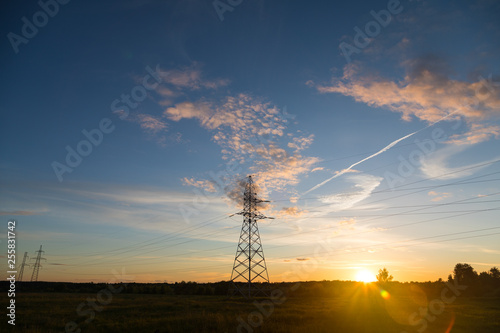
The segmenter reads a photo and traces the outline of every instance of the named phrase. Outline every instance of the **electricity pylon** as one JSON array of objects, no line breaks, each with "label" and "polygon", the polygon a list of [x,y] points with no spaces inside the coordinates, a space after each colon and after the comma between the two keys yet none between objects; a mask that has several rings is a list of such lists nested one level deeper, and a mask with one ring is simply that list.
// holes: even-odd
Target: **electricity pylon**
[{"label": "electricity pylon", "polygon": [[26,264],[26,260],[28,257],[28,252],[25,252],[24,255],[22,263],[20,268],[20,272],[18,277],[18,281],[22,281],[24,269],[25,266],[29,266],[29,264]]},{"label": "electricity pylon", "polygon": [[247,298],[252,298],[256,296],[268,296],[268,287],[269,279],[258,227],[257,220],[269,218],[258,212],[257,205],[263,202],[270,202],[257,198],[252,176],[248,176],[244,193],[244,206],[242,211],[236,214],[244,216],[244,218],[237,248],[231,276],[232,288],[231,290],[233,295],[238,293]]},{"label": "electricity pylon", "polygon": [[38,279],[38,276],[39,270],[41,266],[40,262],[42,259],[45,260],[47,259],[41,257],[42,253],[46,252],[44,251],[42,251],[42,245],[41,245],[39,250],[34,252],[38,253],[35,262],[33,266],[33,270],[31,278],[31,282],[35,281],[35,283]]}]

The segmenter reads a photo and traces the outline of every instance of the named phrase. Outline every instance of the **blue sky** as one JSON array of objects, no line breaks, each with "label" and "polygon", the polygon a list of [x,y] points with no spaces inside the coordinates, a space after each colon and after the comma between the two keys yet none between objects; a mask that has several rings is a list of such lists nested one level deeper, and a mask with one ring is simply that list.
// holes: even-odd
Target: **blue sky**
[{"label": "blue sky", "polygon": [[328,2],[242,1],[239,5],[215,8],[211,1],[128,1],[56,3],[48,0],[48,16],[36,1],[4,4],[0,26],[3,33],[2,61],[0,210],[3,220],[1,244],[6,244],[7,220],[16,219],[18,260],[26,250],[32,256],[42,243],[46,260],[39,279],[54,281],[105,281],[113,276],[112,269],[124,270],[137,281],[216,281],[229,279],[242,220],[229,215],[240,210],[241,179],[252,173],[263,197],[273,201],[262,212],[276,218],[259,223],[271,280],[354,279],[361,269],[374,273],[386,266],[398,281],[444,279],[457,262],[468,262],[480,272],[499,265],[498,224],[500,109],[500,47],[499,4],[494,1],[403,1]]}]

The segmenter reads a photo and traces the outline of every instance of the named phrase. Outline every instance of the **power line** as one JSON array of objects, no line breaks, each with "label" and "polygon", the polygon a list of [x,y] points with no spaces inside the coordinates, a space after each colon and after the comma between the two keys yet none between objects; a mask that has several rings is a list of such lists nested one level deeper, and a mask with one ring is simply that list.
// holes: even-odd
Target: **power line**
[{"label": "power line", "polygon": [[[450,184],[441,185],[437,185],[429,187],[430,188],[435,188],[437,186],[442,186],[449,185],[457,183],[458,182],[454,182]],[[484,176],[480,176],[471,178],[471,179],[475,179],[486,176],[487,175],[482,175]],[[443,204],[440,205],[449,205],[457,202],[457,200],[455,202]],[[470,199],[465,199],[468,200],[474,200],[477,198],[475,197]],[[459,200],[458,202],[465,201],[466,200]],[[322,205],[320,206],[315,206],[318,207],[324,206],[326,205]],[[180,243],[182,244],[190,241],[185,241],[187,242]],[[416,192],[412,192],[415,193],[420,192],[418,191]],[[389,199],[385,199],[383,200],[387,200]],[[379,202],[381,201],[376,201]],[[327,205],[329,205],[328,203]],[[386,214],[385,216],[387,216]],[[198,229],[197,227],[196,229]]]},{"label": "power line", "polygon": [[[173,239],[178,238],[179,235],[166,235],[160,236],[155,238],[155,239],[144,242],[140,242],[135,245],[134,250],[140,249],[154,245],[160,242],[163,237],[169,237],[166,239]],[[215,221],[207,224],[207,220],[203,226],[202,224],[184,229],[187,230],[181,234],[185,234],[191,231],[196,230],[214,223],[219,221]],[[458,185],[462,185],[468,183],[473,183],[470,179],[475,179],[488,176],[486,175],[480,176],[468,179],[468,180],[451,183]],[[469,214],[474,213],[483,212],[489,210],[478,210],[476,211],[468,211],[464,214],[459,214],[460,216]],[[438,176],[437,177],[441,177],[447,175],[466,170],[473,168],[471,166],[470,168],[466,168],[456,171],[442,175]],[[190,240],[176,244],[170,244],[168,247],[176,246],[185,243],[197,240],[195,239]],[[453,202],[451,203],[442,204],[440,205],[455,204],[462,204],[466,202]],[[446,185],[439,185],[427,187],[425,188],[434,188],[442,186],[447,186]],[[124,250],[125,248],[110,250],[117,253],[119,250]],[[382,200],[376,201],[378,202],[393,199],[394,198],[387,198]],[[419,182],[432,179],[436,177],[430,177],[432,178],[424,179],[417,182]],[[492,161],[494,162],[485,163],[482,165],[491,164],[499,161]],[[114,254],[116,256],[128,252],[126,251],[122,253],[118,253]],[[411,184],[418,183],[414,182],[412,183],[401,185],[403,186],[407,186]],[[165,247],[161,247],[153,251],[160,250]],[[402,213],[398,213],[399,215],[408,214],[403,212]],[[416,193],[421,191],[419,191],[407,194],[408,195]],[[321,229],[317,229],[310,231],[313,232],[317,231]],[[228,248],[229,247],[220,247],[216,249]],[[197,236],[208,235],[203,233]],[[476,198],[464,199],[467,200],[472,200]],[[420,223],[424,223],[427,221],[421,221]],[[129,246],[125,249],[130,250]],[[410,188],[405,190],[414,190]],[[393,214],[392,216],[397,216],[397,214]],[[475,166],[476,167],[483,166],[481,165]],[[194,254],[193,250],[190,254]],[[192,237],[192,234],[187,236]],[[285,235],[286,237],[291,236],[289,235]],[[96,260],[93,260],[94,265]],[[424,207],[431,207],[430,205]],[[290,235],[294,237],[294,234]],[[159,240],[156,243],[155,240]],[[370,204],[374,202],[368,203]],[[400,187],[402,186],[397,186]],[[386,191],[388,190],[383,190]],[[446,217],[449,218],[451,217]],[[204,251],[199,251],[202,252]]]},{"label": "power line", "polygon": [[[432,239],[442,237],[446,237],[458,235],[478,232],[495,230],[500,229],[500,227],[493,227],[489,228],[476,229],[467,231],[437,235],[423,237],[405,240],[401,241],[389,242],[368,246],[363,246],[348,248],[337,250],[331,252],[337,252],[350,251],[354,249],[359,249],[372,248],[382,246],[404,243],[412,242],[420,240]],[[401,245],[393,248],[408,246],[414,246],[429,243],[434,243],[455,240],[460,239],[473,238],[478,236],[468,236],[470,237],[457,238],[445,240],[436,241],[432,242],[426,242],[414,244],[406,245]],[[313,255],[317,254],[316,252],[303,254],[294,255],[292,257]],[[490,234],[481,235],[481,237],[498,234],[500,233],[492,233]],[[290,256],[285,256],[277,258],[278,259],[290,258]],[[353,252],[356,253],[360,253],[370,251],[366,250],[367,251]],[[351,251],[347,253],[352,253]]]},{"label": "power line", "polygon": [[[464,213],[468,213],[481,212],[485,211],[484,209],[480,209],[478,210],[465,210],[461,211],[457,210],[451,211],[426,212],[402,213],[398,213],[398,216],[409,216],[418,215],[439,214]],[[335,217],[349,218],[360,217],[360,218],[367,217],[379,217],[381,218],[386,217],[390,217],[395,216],[392,214],[374,214],[370,215],[343,215],[333,216],[329,215],[328,218]],[[326,218],[323,216],[319,216],[317,217],[308,217],[311,218]],[[495,209],[490,209],[493,210],[497,210]]]},{"label": "power line", "polygon": [[[487,237],[496,235],[500,234],[500,233],[493,233],[463,237],[456,238],[436,241],[424,242],[415,244],[405,245],[398,246],[401,247],[408,246],[406,247],[416,246],[424,244],[438,243],[451,241],[483,237]],[[174,268],[167,271],[163,270],[164,271],[160,271],[148,272],[149,273],[158,273],[192,271],[194,268]],[[217,264],[215,265],[211,265],[199,267],[196,268],[196,271],[200,271],[200,270],[217,268],[222,267],[227,267],[227,264]],[[300,257],[308,255],[313,255],[316,253],[305,253],[307,254],[301,253],[303,254],[297,254],[293,257]],[[275,259],[282,259],[289,258],[289,256],[285,257],[279,257]],[[368,251],[360,251],[355,253],[369,252]],[[347,254],[353,254],[356,252],[348,252]],[[431,236],[428,238],[434,238],[437,236]],[[439,237],[444,237],[444,235],[440,235]],[[474,232],[473,230],[469,232]],[[134,274],[133,272],[129,274]],[[110,273],[106,275],[111,275]],[[388,243],[386,244],[392,244]]]},{"label": "power line", "polygon": [[[412,182],[405,184],[394,186],[388,189],[374,191],[370,194],[375,194],[395,191],[400,188],[419,183],[426,181],[433,180],[452,175],[477,168],[496,163],[500,162],[500,158],[498,160],[487,162],[481,164],[463,168],[452,172],[446,173],[436,176],[424,178],[417,181]],[[428,189],[451,185],[452,184],[457,184],[463,181],[458,181],[451,183],[446,184],[448,185],[437,185],[429,186]],[[494,172],[484,175],[482,175],[470,178],[468,180],[476,179],[484,177],[491,175],[500,173],[500,172]],[[314,196],[316,197],[298,198],[295,200],[309,200],[321,198],[321,196]],[[282,199],[280,200],[273,200],[273,202],[290,201],[290,199]],[[375,168],[370,171],[376,170]]]},{"label": "power line", "polygon": [[[452,202],[432,205],[413,210],[386,215],[383,215],[365,220],[359,222],[367,222],[379,219],[383,217],[392,217],[399,216],[404,214],[409,215],[410,213],[443,206],[447,206],[485,198],[483,197],[473,197],[469,198],[458,200]],[[303,234],[312,233],[337,227],[337,225],[323,228],[314,229],[309,231],[302,231],[297,233],[281,235],[273,237],[273,240],[288,237],[295,236]],[[445,217],[448,218],[489,211],[498,209],[490,209],[472,210],[456,215]],[[408,224],[397,225],[392,228],[391,229],[410,225],[431,222],[439,219],[440,218],[416,222],[412,222]],[[165,246],[146,252],[139,253],[142,255],[161,250],[175,245],[177,244],[170,244]],[[109,260],[103,263],[110,263],[131,262],[130,257],[117,262],[114,260]],[[277,246],[270,246],[269,248],[283,247],[287,245],[279,245]],[[500,194],[500,192],[484,196],[487,197]],[[93,260],[91,265],[95,266],[97,260]],[[348,236],[357,235],[357,233],[353,234],[347,234]],[[188,254],[196,253],[198,251],[192,251]],[[186,241],[184,243],[197,240],[197,239]],[[211,234],[220,233],[217,230]],[[202,250],[198,252],[203,252],[208,250]],[[228,248],[231,246],[221,247],[224,248]],[[312,217],[308,217],[303,220],[305,220]],[[175,254],[174,256],[179,256],[179,254]],[[457,213],[455,210],[453,213]],[[374,231],[368,231],[369,233]],[[84,265],[84,263],[78,265]]]},{"label": "power line", "polygon": [[[147,241],[143,242],[139,242],[131,247],[125,247],[108,251],[108,253],[115,252],[119,252],[112,255],[114,256],[130,252],[168,240],[176,238],[180,235],[193,231],[212,224],[217,222],[227,217],[211,222],[212,218],[195,226],[189,227],[181,230],[181,232],[176,235],[165,235],[159,236]],[[437,177],[441,177],[485,165],[495,163],[498,161],[494,161],[492,162],[488,162],[477,166],[464,168],[457,171],[452,172],[437,176],[398,186],[396,188],[413,184],[423,181],[433,179]],[[437,185],[428,187],[428,188],[433,188],[445,186],[462,182],[463,183],[465,181],[460,181],[442,185]],[[467,181],[487,176],[488,175],[483,175],[468,179]],[[381,200],[368,203],[371,204],[377,202],[385,201],[393,198],[387,198]],[[411,193],[404,194],[408,195],[420,192],[423,190],[419,190]],[[331,205],[329,204],[325,204],[323,205],[315,206],[315,208]],[[96,259],[88,261],[95,264]],[[101,255],[101,253],[97,253],[89,256]],[[381,190],[383,191],[372,192],[375,193],[380,193],[387,190]],[[488,174],[489,175],[494,174],[499,172]],[[186,243],[185,241],[180,244]],[[120,252],[118,251],[123,250]]]},{"label": "power line", "polygon": [[[363,234],[380,231],[385,231],[407,226],[412,225],[426,223],[454,217],[462,216],[470,214],[480,213],[481,212],[499,210],[499,207],[492,209],[488,209],[469,211],[465,213],[458,214],[442,218],[438,218],[427,220],[397,225],[393,226],[389,228],[385,228],[382,230],[377,229],[360,232],[356,233],[352,233],[340,235],[335,236],[334,238],[341,237],[353,236]],[[322,230],[333,228],[334,227],[327,227],[325,228],[316,229],[299,233],[292,234],[291,236],[299,235],[303,234],[316,232]],[[192,251],[185,254],[192,254],[202,252],[207,252],[212,250],[223,249],[233,247],[231,246],[226,246],[213,249],[204,250],[196,251]],[[271,249],[289,246],[288,244],[281,245],[269,246],[268,249]],[[290,237],[290,234],[286,234],[278,237],[273,237],[273,240],[286,237]],[[294,245],[305,244],[310,243],[310,241],[306,241],[302,242],[295,242]],[[176,254],[171,256],[179,257],[181,254]],[[130,263],[130,259],[128,259],[123,261]],[[142,263],[145,260],[140,259]],[[177,262],[175,261],[167,261],[170,262]],[[114,263],[120,263],[119,261]]]},{"label": "power line", "polygon": [[[296,235],[314,232],[316,232],[320,230],[325,230],[333,228],[338,226],[331,226],[323,228],[315,229],[308,231],[302,231],[298,233],[293,234],[291,235]],[[430,209],[430,207],[426,207],[428,208],[422,208],[404,212],[403,213],[409,213],[419,211],[426,209]],[[428,221],[424,221],[422,222],[413,222],[401,225],[399,226],[404,226],[411,225],[419,223],[424,223]],[[474,200],[478,198],[479,197],[471,197],[473,198],[464,199],[456,201],[456,202],[460,202],[470,200]],[[400,215],[402,213],[400,213],[396,213],[388,215],[382,217],[392,217]],[[382,218],[380,217],[375,217],[370,219],[361,221],[364,222],[372,221],[374,220]],[[446,218],[454,217],[458,216],[470,214],[471,213],[463,213],[465,214],[453,215],[455,216],[443,217]],[[492,210],[490,209],[484,209],[477,211],[472,213],[481,212]],[[286,235],[282,236],[275,237],[272,239],[287,237],[290,235]],[[500,192],[498,192],[493,194],[487,195],[489,196],[496,195],[500,194]],[[305,218],[306,221],[309,218]],[[496,210],[497,208],[493,209]],[[432,221],[436,219],[431,220]]]},{"label": "power line", "polygon": [[[177,235],[165,235],[159,236],[147,241],[138,243],[134,246],[130,247],[124,247],[112,250],[108,250],[107,252],[114,252],[122,250],[121,252],[115,253],[110,256],[115,256],[133,251],[149,246],[157,244],[164,241],[176,238],[179,235],[189,232],[220,221],[229,217],[227,216],[224,217],[215,221],[209,222],[214,219],[211,219],[199,224],[199,225],[184,229],[185,231],[181,233],[177,233]],[[94,257],[103,254],[100,252],[95,254],[85,255],[87,257]],[[92,259],[88,261],[81,264],[90,263],[95,263],[95,261],[100,259]],[[72,257],[75,258],[81,258],[79,257]]]}]

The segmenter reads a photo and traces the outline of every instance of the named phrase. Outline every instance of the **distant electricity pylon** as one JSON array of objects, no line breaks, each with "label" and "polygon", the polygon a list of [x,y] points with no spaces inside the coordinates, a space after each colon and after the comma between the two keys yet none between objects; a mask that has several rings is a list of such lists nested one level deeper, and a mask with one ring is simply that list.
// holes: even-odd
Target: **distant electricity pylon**
[{"label": "distant electricity pylon", "polygon": [[39,270],[41,266],[40,262],[42,259],[45,260],[47,259],[41,257],[42,253],[46,251],[42,251],[42,245],[41,245],[39,250],[34,252],[38,253],[35,262],[33,266],[33,270],[31,278],[31,282],[35,281],[35,283],[38,279],[38,276]]},{"label": "distant electricity pylon", "polygon": [[26,264],[26,260],[28,257],[28,252],[25,252],[24,255],[22,263],[20,268],[20,272],[18,277],[18,281],[22,281],[24,269],[25,266],[29,266],[29,264]]},{"label": "distant electricity pylon", "polygon": [[248,176],[244,193],[244,206],[242,211],[236,214],[244,216],[244,218],[237,248],[231,277],[232,287],[231,291],[233,295],[238,293],[247,298],[251,298],[257,296],[268,296],[268,287],[269,279],[258,227],[257,220],[269,218],[258,212],[257,205],[263,202],[270,202],[257,198],[252,176]]}]

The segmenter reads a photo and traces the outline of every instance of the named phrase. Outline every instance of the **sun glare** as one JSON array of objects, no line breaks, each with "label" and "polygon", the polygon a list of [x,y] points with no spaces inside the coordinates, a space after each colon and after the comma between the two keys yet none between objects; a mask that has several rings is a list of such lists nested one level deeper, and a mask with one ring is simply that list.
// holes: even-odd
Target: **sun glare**
[{"label": "sun glare", "polygon": [[356,281],[367,283],[371,282],[376,281],[376,278],[374,274],[369,271],[365,270],[360,270],[356,275]]}]

